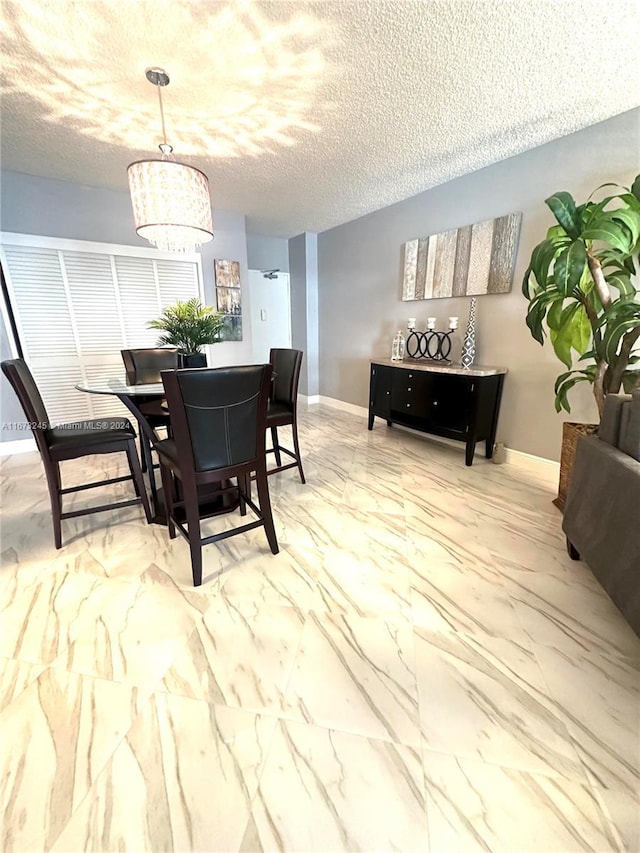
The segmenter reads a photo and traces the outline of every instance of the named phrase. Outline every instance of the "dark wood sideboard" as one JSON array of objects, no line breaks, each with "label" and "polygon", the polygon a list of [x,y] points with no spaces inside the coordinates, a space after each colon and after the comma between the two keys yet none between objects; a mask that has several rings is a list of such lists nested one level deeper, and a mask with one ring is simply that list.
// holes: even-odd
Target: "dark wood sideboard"
[{"label": "dark wood sideboard", "polygon": [[396,423],[428,433],[464,442],[466,446],[465,462],[468,467],[472,464],[476,443],[486,441],[486,457],[491,458],[495,442],[502,391],[506,369],[476,366],[466,370],[459,365],[442,365],[436,362],[393,362],[389,360],[372,360],[371,365],[368,428],[372,430],[375,416],[385,419],[388,426]]}]

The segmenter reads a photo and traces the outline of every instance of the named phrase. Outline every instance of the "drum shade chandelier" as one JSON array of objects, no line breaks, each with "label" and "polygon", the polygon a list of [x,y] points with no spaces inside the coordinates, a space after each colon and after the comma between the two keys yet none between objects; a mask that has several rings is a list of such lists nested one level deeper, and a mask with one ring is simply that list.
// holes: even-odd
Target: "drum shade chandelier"
[{"label": "drum shade chandelier", "polygon": [[139,235],[161,250],[173,252],[189,252],[213,238],[213,227],[208,179],[202,171],[177,161],[172,157],[173,147],[167,143],[161,91],[171,81],[164,69],[152,67],[146,70],[146,77],[158,90],[163,142],[158,146],[162,154],[161,159],[142,160],[131,163],[128,167],[128,176],[136,230]]}]

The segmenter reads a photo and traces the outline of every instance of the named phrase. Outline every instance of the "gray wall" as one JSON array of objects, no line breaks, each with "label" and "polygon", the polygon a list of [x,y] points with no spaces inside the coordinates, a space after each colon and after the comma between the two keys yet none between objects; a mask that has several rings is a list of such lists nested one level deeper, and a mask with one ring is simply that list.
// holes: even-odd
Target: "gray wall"
[{"label": "gray wall", "polygon": [[318,395],[320,391],[319,366],[319,288],[318,265],[318,235],[314,233],[305,233],[306,255],[306,307],[307,349],[305,354],[307,375],[307,392],[309,396]]},{"label": "gray wall", "polygon": [[[0,178],[1,199],[0,226],[3,231],[144,247],[149,248],[150,244],[136,235],[129,194],[37,177],[19,173],[3,172]],[[251,363],[252,356],[249,302],[247,247],[244,214],[223,210],[213,210],[215,239],[201,247],[205,301],[215,306],[214,259],[238,260],[240,264],[244,320],[243,341],[217,344],[212,351],[215,364],[234,364]],[[0,404],[3,421],[14,420],[17,401],[3,376],[0,386]],[[28,437],[24,432],[17,433],[1,430],[0,441]],[[6,331],[2,325],[2,357],[5,358]]]},{"label": "gray wall", "polygon": [[284,238],[270,237],[253,233],[247,232],[247,244],[248,264],[250,269],[262,270],[277,269],[282,272],[289,272],[288,241]]},{"label": "gray wall", "polygon": [[508,370],[497,438],[511,448],[557,461],[560,454],[562,420],[593,421],[597,414],[587,384],[573,391],[571,417],[555,414],[553,386],[556,377],[564,368],[547,342],[543,348],[532,339],[524,321],[527,304],[521,293],[521,282],[534,246],[543,239],[553,220],[543,200],[556,190],[569,190],[581,202],[603,181],[618,181],[628,185],[640,169],[640,110],[634,110],[494,165],[318,235],[320,362],[320,394],[366,407],[370,357],[389,357],[394,332],[411,317],[418,317],[418,328],[426,328],[426,316],[436,316],[441,329],[450,315],[461,317],[455,353],[458,357],[468,314],[469,298],[455,298],[403,303],[400,299],[402,244],[407,240],[518,211],[524,212],[512,293],[505,295],[482,296],[478,300],[476,364],[507,366]]},{"label": "gray wall", "polygon": [[[288,241],[290,280],[292,343],[293,348],[302,350],[307,355],[307,328],[306,317],[307,313],[306,282],[306,234],[300,234]],[[306,358],[304,359],[301,373],[299,389],[302,394],[309,394],[306,372]]]},{"label": "gray wall", "polygon": [[302,394],[310,396],[318,395],[320,386],[319,377],[319,338],[317,234],[305,233],[289,239],[290,294],[291,302],[292,346],[304,352],[299,389]]}]

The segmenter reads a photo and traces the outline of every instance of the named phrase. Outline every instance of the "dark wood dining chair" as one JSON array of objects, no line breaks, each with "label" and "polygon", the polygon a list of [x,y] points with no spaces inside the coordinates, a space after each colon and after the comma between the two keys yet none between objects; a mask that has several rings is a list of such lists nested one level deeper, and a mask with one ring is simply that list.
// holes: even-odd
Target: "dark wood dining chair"
[{"label": "dark wood dining chair", "polygon": [[[51,426],[45,406],[30,369],[23,359],[13,359],[1,362],[2,370],[15,391],[31,429],[43,462],[51,502],[55,547],[59,550],[62,546],[61,520],[129,506],[142,503],[147,522],[151,522],[151,513],[135,444],[135,432],[129,420],[120,417],[87,420]],[[63,488],[59,462],[90,455],[100,455],[124,451],[127,456],[130,474],[73,487]],[[63,512],[61,499],[64,495],[129,480],[133,482],[137,497],[133,499],[76,510]]]},{"label": "dark wood dining chair", "polygon": [[[169,537],[176,538],[176,526],[189,543],[194,587],[202,584],[202,546],[263,526],[272,554],[279,551],[272,515],[267,478],[265,445],[267,404],[271,383],[271,365],[253,365],[211,369],[192,369],[162,372],[162,379],[172,419],[173,437],[155,443],[160,461]],[[217,483],[219,496],[237,490],[241,516],[247,515],[247,504],[257,516],[257,520],[202,538],[200,520],[210,516],[200,505],[198,490],[210,487]],[[259,507],[252,502],[249,485],[255,471]],[[237,479],[237,486],[227,484],[232,479]]]},{"label": "dark wood dining chair", "polygon": [[[162,370],[174,370],[178,368],[179,362],[178,348],[150,348],[122,349],[121,353],[125,368],[127,385],[135,385],[161,383],[160,374]],[[158,397],[138,400],[138,408],[153,429],[160,428],[170,429],[170,419],[167,409],[165,400]],[[143,430],[139,429],[140,452],[143,472],[147,469],[147,461],[150,457],[151,445]]]},{"label": "dark wood dining chair", "polygon": [[[297,468],[302,484],[306,482],[303,470],[299,444],[297,422],[297,399],[299,379],[303,355],[301,350],[279,348],[270,350],[270,363],[275,375],[270,394],[266,423],[271,432],[272,446],[266,451],[275,455],[276,467],[268,470],[268,476],[292,468]],[[293,452],[279,443],[278,427],[290,425],[292,430]],[[295,461],[282,465],[282,458],[283,453]]]}]

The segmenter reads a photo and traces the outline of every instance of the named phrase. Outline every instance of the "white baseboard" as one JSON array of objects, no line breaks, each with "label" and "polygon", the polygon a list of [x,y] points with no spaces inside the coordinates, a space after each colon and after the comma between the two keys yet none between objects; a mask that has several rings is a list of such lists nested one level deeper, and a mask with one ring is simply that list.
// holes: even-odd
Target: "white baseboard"
[{"label": "white baseboard", "polygon": [[37,451],[36,441],[32,438],[24,439],[0,442],[0,458],[7,456]]},{"label": "white baseboard", "polygon": [[319,402],[345,412],[358,416],[368,418],[368,408],[363,407],[333,398],[319,395]]},{"label": "white baseboard", "polygon": [[559,479],[560,466],[559,462],[508,448],[505,448],[507,464],[524,469],[540,473],[544,473]]},{"label": "white baseboard", "polygon": [[299,395],[299,401],[308,405],[320,404],[324,404],[336,409],[352,414],[363,417],[368,417],[368,409],[363,407],[333,398],[320,395],[313,395],[307,396],[303,395]]},{"label": "white baseboard", "polygon": [[[505,448],[506,454],[506,464],[523,469],[558,478],[560,466],[558,462],[523,452]],[[368,409],[363,407],[333,398],[321,395],[306,397],[300,395],[301,400],[306,401],[308,405],[321,403],[358,416],[368,417]],[[395,428],[406,429],[416,435],[422,436],[429,440],[459,449],[463,449],[462,443],[442,437],[428,434],[397,424]]]}]

